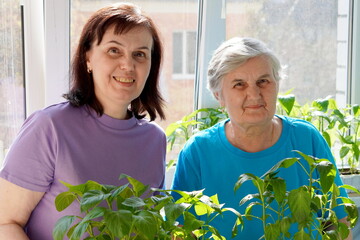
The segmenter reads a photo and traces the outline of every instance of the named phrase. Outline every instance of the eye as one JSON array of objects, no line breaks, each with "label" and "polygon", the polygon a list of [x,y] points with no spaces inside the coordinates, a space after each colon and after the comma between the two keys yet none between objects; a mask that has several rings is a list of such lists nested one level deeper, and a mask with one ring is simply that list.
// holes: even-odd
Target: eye
[{"label": "eye", "polygon": [[134,57],[139,58],[146,58],[146,54],[144,52],[138,51],[136,52],[134,52],[133,55]]},{"label": "eye", "polygon": [[241,81],[235,81],[233,86],[234,88],[237,87],[244,87],[245,86],[245,82]]},{"label": "eye", "polygon": [[270,81],[267,79],[260,79],[257,81],[257,85],[260,87],[263,87],[267,85]]},{"label": "eye", "polygon": [[121,52],[116,48],[110,48],[108,51],[109,54],[113,56],[117,55]]}]

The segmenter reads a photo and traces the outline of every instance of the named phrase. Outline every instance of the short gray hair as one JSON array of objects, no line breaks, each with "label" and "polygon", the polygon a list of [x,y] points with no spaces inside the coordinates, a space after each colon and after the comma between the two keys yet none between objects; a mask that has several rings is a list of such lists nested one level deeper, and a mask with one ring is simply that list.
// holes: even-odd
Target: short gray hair
[{"label": "short gray hair", "polygon": [[236,37],[228,40],[222,43],[215,51],[209,63],[208,70],[208,77],[207,88],[213,93],[221,91],[222,81],[224,76],[248,60],[255,57],[260,56],[264,56],[268,58],[272,67],[274,76],[276,81],[280,81],[282,73],[282,68],[279,59],[275,55],[264,43],[259,40],[252,38],[244,38]]}]

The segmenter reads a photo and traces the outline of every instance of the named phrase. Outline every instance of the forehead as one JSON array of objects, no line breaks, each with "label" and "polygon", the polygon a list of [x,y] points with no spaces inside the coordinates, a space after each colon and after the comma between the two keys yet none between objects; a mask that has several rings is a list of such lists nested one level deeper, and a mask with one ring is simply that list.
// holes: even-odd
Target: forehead
[{"label": "forehead", "polygon": [[235,75],[261,75],[268,74],[272,76],[273,76],[272,66],[270,60],[265,56],[258,56],[249,59],[243,63],[235,67],[226,74],[225,77],[231,77]]},{"label": "forehead", "polygon": [[116,33],[116,30],[114,25],[109,27],[108,27],[106,31],[105,31],[101,41],[99,44],[107,41],[116,39],[122,41],[129,41],[133,44],[139,44],[145,46],[151,47],[153,43],[153,37],[150,31],[150,30],[145,27],[141,26],[137,26],[129,29],[120,33]]}]

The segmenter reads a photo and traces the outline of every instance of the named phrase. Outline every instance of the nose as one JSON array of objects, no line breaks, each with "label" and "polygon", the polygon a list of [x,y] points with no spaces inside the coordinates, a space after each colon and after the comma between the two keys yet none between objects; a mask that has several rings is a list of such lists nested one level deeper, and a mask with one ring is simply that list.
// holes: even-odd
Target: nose
[{"label": "nose", "polygon": [[126,71],[133,71],[134,69],[134,61],[131,55],[124,55],[120,58],[119,62],[119,66],[121,70]]},{"label": "nose", "polygon": [[260,97],[261,93],[260,87],[255,84],[251,84],[253,85],[249,85],[249,87],[247,89],[247,95],[249,98],[256,99]]}]

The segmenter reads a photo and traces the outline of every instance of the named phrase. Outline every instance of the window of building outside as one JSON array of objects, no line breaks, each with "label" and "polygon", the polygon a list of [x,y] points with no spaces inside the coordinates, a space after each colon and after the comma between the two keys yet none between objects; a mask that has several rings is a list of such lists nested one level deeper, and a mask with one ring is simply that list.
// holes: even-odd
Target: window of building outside
[{"label": "window of building outside", "polygon": [[25,111],[23,75],[22,37],[21,24],[21,13],[19,0],[0,0],[0,74],[0,168],[4,159],[5,155],[25,118]]},{"label": "window of building outside", "polygon": [[195,69],[195,64],[196,42],[196,31],[178,31],[180,32],[173,31],[173,46],[178,46],[175,48],[173,48],[173,56],[177,56],[173,58],[173,79],[185,79],[194,77]]},{"label": "window of building outside", "polygon": [[226,4],[226,39],[236,36],[245,36],[257,38],[265,42],[280,58],[281,63],[286,67],[285,72],[287,76],[280,84],[280,93],[284,93],[291,89],[298,102],[302,104],[320,98],[324,98],[330,95],[335,97],[340,106],[346,104],[348,40],[348,23],[349,1],[345,0],[322,1],[314,0],[297,1],[283,0],[271,0],[267,1],[261,0],[228,0]]}]

